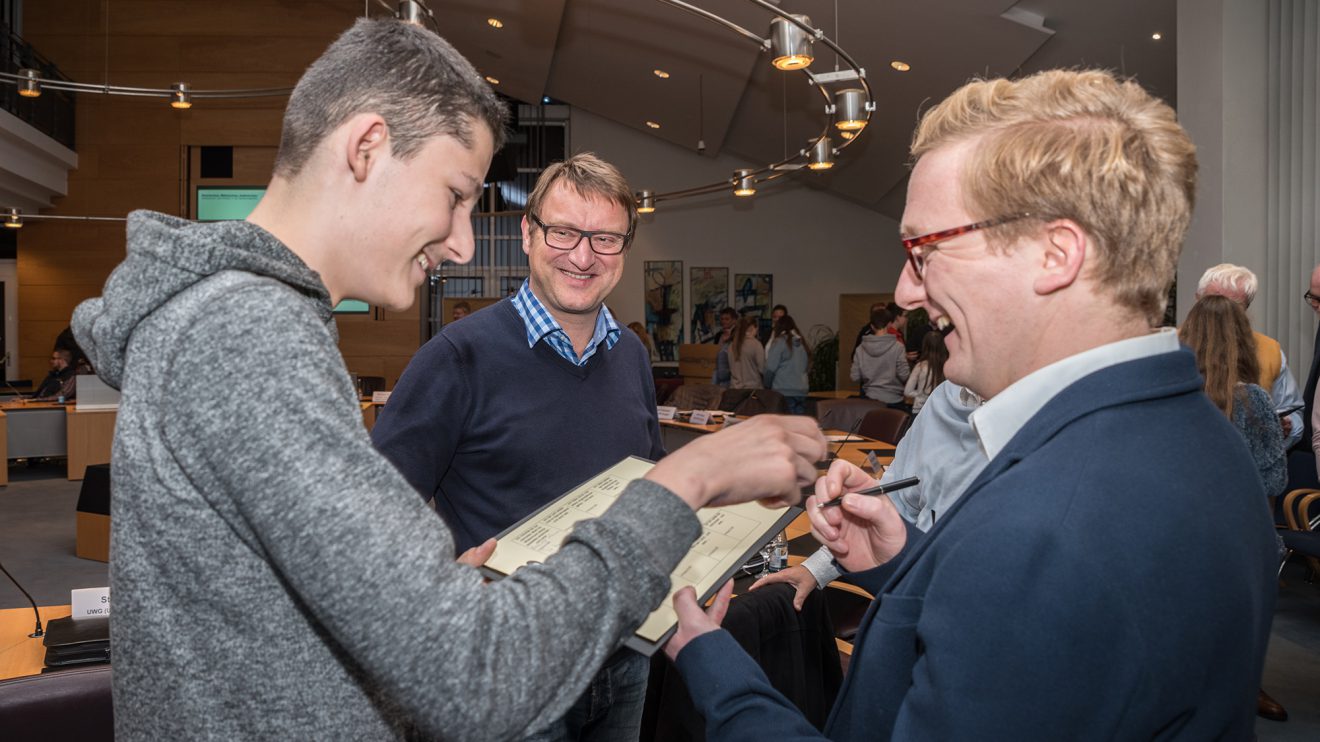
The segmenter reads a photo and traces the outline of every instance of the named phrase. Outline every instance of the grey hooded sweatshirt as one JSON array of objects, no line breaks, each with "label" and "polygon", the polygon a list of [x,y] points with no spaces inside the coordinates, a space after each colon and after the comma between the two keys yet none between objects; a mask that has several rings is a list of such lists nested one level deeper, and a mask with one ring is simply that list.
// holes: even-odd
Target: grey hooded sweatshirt
[{"label": "grey hooded sweatshirt", "polygon": [[103,379],[124,391],[114,439],[111,570],[115,732],[120,740],[200,739],[378,739],[412,735],[459,740],[510,739],[541,728],[564,714],[619,643],[667,593],[669,574],[701,531],[695,515],[672,493],[649,482],[634,482],[603,517],[579,525],[555,557],[497,583],[484,584],[477,570],[454,563],[451,534],[396,470],[372,448],[337,342],[330,298],[318,276],[272,235],[245,221],[198,224],[141,210],[128,217],[128,257],[112,274],[101,296],[78,306],[73,330]]},{"label": "grey hooded sweatshirt", "polygon": [[910,372],[904,346],[898,342],[896,337],[888,333],[865,335],[862,342],[854,351],[850,379],[862,382],[864,397],[888,403],[894,403],[903,401],[905,383]]}]

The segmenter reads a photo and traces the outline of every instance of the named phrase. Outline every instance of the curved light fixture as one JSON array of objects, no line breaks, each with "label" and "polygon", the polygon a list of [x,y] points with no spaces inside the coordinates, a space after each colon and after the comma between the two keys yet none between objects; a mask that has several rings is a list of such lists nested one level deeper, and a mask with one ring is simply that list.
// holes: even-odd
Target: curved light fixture
[{"label": "curved light fixture", "polygon": [[[763,51],[773,51],[776,67],[783,68],[780,59],[794,58],[789,68],[801,72],[821,95],[825,117],[820,134],[809,141],[808,147],[780,161],[754,169],[741,169],[730,179],[669,192],[652,194],[653,203],[724,192],[732,183],[738,196],[752,196],[757,182],[768,182],[805,167],[815,170],[830,168],[838,155],[864,130],[875,107],[865,70],[846,52],[820,30],[811,26],[809,17],[789,14],[766,0],[747,0],[773,16],[771,24],[771,38],[764,38],[720,16],[681,0],[658,0],[664,3],[688,12],[728,29],[754,43]],[[835,97],[825,86],[847,82],[848,90],[861,92],[861,99],[853,100],[856,94],[850,92],[842,101],[856,110],[853,129],[839,131],[843,140],[836,147],[829,137],[833,129],[831,120],[838,108]],[[822,43],[837,55],[840,63],[850,69],[814,75],[806,67],[811,61],[814,41]],[[821,149],[822,154],[813,157],[811,153]]]},{"label": "curved light fixture", "polygon": [[18,70],[18,76],[20,80],[18,84],[18,94],[23,97],[32,98],[38,98],[41,94],[41,85],[40,74],[37,70],[29,68],[23,68]]},{"label": "curved light fixture", "polygon": [[816,171],[831,169],[835,163],[833,157],[834,151],[832,140],[828,137],[822,137],[814,141],[808,152],[808,168]]},{"label": "curved light fixture", "polygon": [[638,204],[637,211],[641,214],[649,214],[655,212],[655,200],[653,191],[649,190],[643,190],[638,193]]},{"label": "curved light fixture", "polygon": [[11,208],[8,211],[4,226],[11,229],[18,229],[22,228],[23,224],[21,213],[17,208]]},{"label": "curved light fixture", "polygon": [[867,95],[865,90],[858,88],[848,88],[836,92],[835,99],[835,126],[841,131],[858,131],[864,128],[869,120],[869,114],[873,107],[873,103],[868,107]]},{"label": "curved light fixture", "polygon": [[172,87],[171,107],[178,109],[188,109],[192,107],[191,92],[190,86],[184,82],[177,82]]},{"label": "curved light fixture", "polygon": [[400,0],[396,14],[399,19],[412,24],[420,26],[424,26],[426,13],[425,9],[415,0]]},{"label": "curved light fixture", "polygon": [[749,197],[756,193],[753,171],[749,169],[740,169],[735,171],[733,180],[735,185],[734,195],[741,197]]},{"label": "curved light fixture", "polygon": [[[771,20],[771,40],[773,57],[772,64],[778,69],[787,71],[807,68],[814,60],[812,53],[812,39],[801,26],[786,18],[778,17]],[[795,15],[791,18],[809,27],[811,21],[807,15]]]},{"label": "curved light fixture", "polygon": [[[52,79],[42,78],[38,70],[23,68],[16,73],[0,72],[0,83],[15,84],[21,97],[38,98],[44,89],[77,93],[164,98],[175,108],[189,108],[194,100],[211,99],[238,99],[287,96],[293,92],[293,87],[271,88],[193,90],[185,83],[176,83],[168,88],[151,88],[85,83],[56,78]],[[425,26],[427,22],[439,33],[432,13],[422,0],[400,0],[394,15],[401,20]],[[390,6],[383,0],[374,1],[388,10]]]}]

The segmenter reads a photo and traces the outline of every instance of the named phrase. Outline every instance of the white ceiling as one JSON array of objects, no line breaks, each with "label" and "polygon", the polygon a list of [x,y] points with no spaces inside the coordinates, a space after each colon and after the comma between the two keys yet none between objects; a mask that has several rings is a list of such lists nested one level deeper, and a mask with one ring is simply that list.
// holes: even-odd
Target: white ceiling
[{"label": "white ceiling", "polygon": [[[531,103],[546,95],[696,152],[701,139],[708,157],[725,151],[757,164],[778,161],[820,133],[825,120],[823,101],[801,73],[776,71],[756,45],[728,30],[657,0],[428,0],[441,32],[507,95]],[[780,0],[783,10],[805,14],[863,66],[877,99],[877,110],[864,137],[844,152],[836,168],[823,174],[801,172],[791,177],[895,217],[901,209],[907,169],[907,146],[919,112],[973,76],[1021,74],[1056,67],[1105,67],[1130,76],[1176,105],[1176,0],[905,0]],[[690,0],[692,4],[722,16],[762,36],[769,36],[770,14],[748,0]],[[814,71],[834,69],[833,53],[818,43]],[[912,65],[908,73],[895,72],[888,63],[896,58]],[[497,31],[485,20],[498,17],[505,25]],[[651,73],[656,67],[671,73],[665,81]],[[659,130],[646,127],[647,120],[661,123]]]}]

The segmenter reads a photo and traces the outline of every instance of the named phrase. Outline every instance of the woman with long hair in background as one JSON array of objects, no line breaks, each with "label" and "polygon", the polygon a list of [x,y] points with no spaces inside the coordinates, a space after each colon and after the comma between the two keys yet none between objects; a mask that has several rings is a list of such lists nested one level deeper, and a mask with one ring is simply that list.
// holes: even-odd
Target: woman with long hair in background
[{"label": "woman with long hair in background", "polygon": [[805,414],[805,404],[808,391],[808,371],[811,361],[811,351],[792,317],[785,313],[776,322],[769,341],[764,373],[765,386],[782,394],[785,398],[789,414]]}]

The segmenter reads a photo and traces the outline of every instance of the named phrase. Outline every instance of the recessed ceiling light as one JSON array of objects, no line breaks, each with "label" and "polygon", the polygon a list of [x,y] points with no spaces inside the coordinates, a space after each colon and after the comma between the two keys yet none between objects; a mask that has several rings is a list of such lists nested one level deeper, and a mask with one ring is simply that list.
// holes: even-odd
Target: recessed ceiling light
[{"label": "recessed ceiling light", "polygon": [[891,61],[890,66],[897,71],[904,72],[909,71],[911,67],[908,63],[899,60]]},{"label": "recessed ceiling light", "polygon": [[1162,39],[1162,34],[1158,32],[1154,32],[1151,37],[1153,40],[1157,40],[1157,41]]},{"label": "recessed ceiling light", "polygon": [[648,127],[654,129],[660,129],[660,124],[656,122],[649,120],[645,122]]},{"label": "recessed ceiling light", "polygon": [[659,78],[663,79],[667,79],[671,76],[669,73],[661,69],[654,69],[653,74]]},{"label": "recessed ceiling light", "polygon": [[491,85],[498,85],[500,81],[496,78],[492,76],[487,75],[484,79]]},{"label": "recessed ceiling light", "polygon": [[494,28],[499,29],[504,27],[504,23],[498,18],[491,17],[487,19],[487,24]]}]

